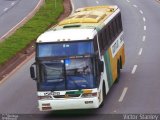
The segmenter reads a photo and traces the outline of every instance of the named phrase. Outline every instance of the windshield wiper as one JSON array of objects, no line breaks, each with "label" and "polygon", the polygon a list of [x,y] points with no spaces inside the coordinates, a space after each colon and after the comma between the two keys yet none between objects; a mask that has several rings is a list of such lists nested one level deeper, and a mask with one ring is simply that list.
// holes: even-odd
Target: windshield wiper
[{"label": "windshield wiper", "polygon": [[86,74],[91,73],[91,68],[90,70],[89,66],[86,66],[82,68],[71,69],[67,70],[67,75],[73,76],[76,75]]},{"label": "windshield wiper", "polygon": [[48,82],[53,82],[53,83],[57,82],[61,82],[64,81],[64,78],[56,78],[54,79],[47,79]]}]

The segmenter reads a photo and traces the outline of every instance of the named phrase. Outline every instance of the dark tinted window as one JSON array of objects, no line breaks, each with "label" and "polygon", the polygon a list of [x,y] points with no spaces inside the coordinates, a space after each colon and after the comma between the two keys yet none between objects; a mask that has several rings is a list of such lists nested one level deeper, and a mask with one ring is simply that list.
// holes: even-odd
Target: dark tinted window
[{"label": "dark tinted window", "polygon": [[93,41],[95,52],[98,51],[98,47],[97,40],[97,36],[95,36],[93,40]]},{"label": "dark tinted window", "polygon": [[107,26],[106,29],[106,33],[107,45],[109,47],[111,43],[111,35],[109,30],[109,26]]},{"label": "dark tinted window", "polygon": [[119,12],[118,16],[119,26],[119,30],[122,31],[122,23],[121,14]]},{"label": "dark tinted window", "polygon": [[116,17],[113,21],[113,25],[115,34],[116,37],[118,33],[118,28],[116,22]]},{"label": "dark tinted window", "polygon": [[122,24],[121,15],[120,13],[112,19],[99,33],[98,36],[100,48],[100,51],[104,51],[103,50],[108,48],[114,41],[118,35],[122,32]]},{"label": "dark tinted window", "polygon": [[102,32],[100,32],[98,38],[99,36],[99,41],[100,51],[104,50],[103,49],[103,43],[102,38],[103,40],[102,36]]},{"label": "dark tinted window", "polygon": [[105,27],[102,32],[102,36],[103,44],[103,48],[106,48],[107,44],[107,39],[105,29]]}]

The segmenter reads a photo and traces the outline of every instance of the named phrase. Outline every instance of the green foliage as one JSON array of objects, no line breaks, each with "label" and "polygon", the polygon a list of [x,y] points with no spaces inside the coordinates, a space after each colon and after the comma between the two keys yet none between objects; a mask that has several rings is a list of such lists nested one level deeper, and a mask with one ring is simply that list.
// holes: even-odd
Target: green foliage
[{"label": "green foliage", "polygon": [[[18,52],[22,50],[23,49],[34,40],[42,33],[47,30],[49,26],[57,23],[57,19],[63,11],[63,0],[45,0],[45,3],[31,20],[28,21],[24,26],[20,28],[11,36],[4,41],[5,42],[0,43],[0,65],[4,64],[7,61],[13,57]],[[56,6],[55,4],[56,2]]]}]

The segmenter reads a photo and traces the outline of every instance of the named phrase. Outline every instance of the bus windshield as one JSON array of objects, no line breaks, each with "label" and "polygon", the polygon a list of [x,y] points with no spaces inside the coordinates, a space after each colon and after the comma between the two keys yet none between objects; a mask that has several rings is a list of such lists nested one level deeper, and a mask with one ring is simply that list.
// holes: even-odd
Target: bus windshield
[{"label": "bus windshield", "polygon": [[93,46],[93,42],[91,41],[81,41],[77,42],[69,42],[63,43],[65,42],[61,43],[48,43],[38,44],[37,52],[38,57],[48,57],[63,56],[74,56],[81,55],[92,54],[94,53]]},{"label": "bus windshield", "polygon": [[95,82],[93,66],[93,62],[91,58],[81,58],[79,59],[68,59],[56,61],[44,62],[41,65],[41,77],[42,79],[39,86],[40,90],[46,90],[53,91],[66,90],[85,89],[90,89],[95,87]]}]

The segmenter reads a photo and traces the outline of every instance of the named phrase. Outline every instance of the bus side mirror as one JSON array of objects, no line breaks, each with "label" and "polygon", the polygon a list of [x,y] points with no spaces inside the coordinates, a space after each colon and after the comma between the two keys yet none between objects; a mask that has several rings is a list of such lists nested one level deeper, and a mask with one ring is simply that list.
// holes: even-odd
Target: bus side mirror
[{"label": "bus side mirror", "polygon": [[100,74],[102,72],[104,72],[104,62],[100,60],[98,62],[99,70]]},{"label": "bus side mirror", "polygon": [[35,63],[31,65],[30,70],[30,75],[33,80],[37,80],[36,73],[36,67]]}]

